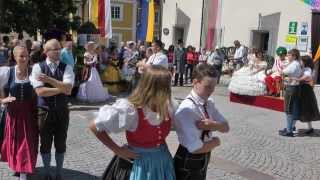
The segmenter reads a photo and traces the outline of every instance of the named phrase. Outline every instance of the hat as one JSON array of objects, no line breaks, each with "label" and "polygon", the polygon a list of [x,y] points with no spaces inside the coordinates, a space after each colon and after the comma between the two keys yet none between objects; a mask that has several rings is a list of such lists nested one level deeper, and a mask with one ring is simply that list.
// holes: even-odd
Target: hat
[{"label": "hat", "polygon": [[278,47],[276,51],[276,54],[279,56],[288,54],[287,53],[287,49],[284,47]]},{"label": "hat", "polygon": [[93,45],[93,49],[95,49],[97,46],[95,42],[94,41],[90,41],[86,43],[88,44],[85,45],[85,49],[88,50],[88,47],[92,45]]}]

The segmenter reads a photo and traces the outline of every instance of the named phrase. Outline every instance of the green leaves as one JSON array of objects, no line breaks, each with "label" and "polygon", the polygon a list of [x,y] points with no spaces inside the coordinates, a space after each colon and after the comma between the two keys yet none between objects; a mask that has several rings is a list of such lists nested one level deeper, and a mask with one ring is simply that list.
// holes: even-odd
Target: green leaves
[{"label": "green leaves", "polygon": [[47,30],[51,28],[57,28],[66,31],[70,29],[77,29],[80,24],[80,18],[74,15],[72,20],[69,19],[69,13],[76,13],[76,8],[73,3],[73,0],[23,0],[25,1],[19,0],[0,0],[0,32],[7,33],[13,31],[20,33],[24,31],[31,35],[35,35],[38,29],[43,33]]}]

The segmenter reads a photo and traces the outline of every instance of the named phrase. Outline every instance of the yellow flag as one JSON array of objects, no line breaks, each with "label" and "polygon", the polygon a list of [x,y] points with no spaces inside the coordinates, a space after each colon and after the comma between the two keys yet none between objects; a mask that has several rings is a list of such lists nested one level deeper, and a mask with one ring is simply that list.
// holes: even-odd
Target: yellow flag
[{"label": "yellow flag", "polygon": [[98,27],[98,14],[99,16],[98,12],[99,14],[98,10],[98,6],[99,0],[90,0],[89,11],[89,15],[90,21],[94,24],[97,29]]},{"label": "yellow flag", "polygon": [[314,63],[320,59],[320,45],[319,45],[316,53],[313,60],[314,62]]},{"label": "yellow flag", "polygon": [[155,15],[154,0],[149,0],[149,5],[148,20],[148,24],[147,33],[146,40],[147,42],[151,42],[153,41],[154,31],[154,27]]}]

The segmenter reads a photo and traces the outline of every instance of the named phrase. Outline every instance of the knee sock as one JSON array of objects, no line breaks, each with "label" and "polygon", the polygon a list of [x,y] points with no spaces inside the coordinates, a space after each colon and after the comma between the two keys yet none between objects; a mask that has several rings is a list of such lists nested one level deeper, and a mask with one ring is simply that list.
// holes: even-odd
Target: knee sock
[{"label": "knee sock", "polygon": [[50,169],[51,157],[51,153],[44,153],[42,154],[41,154],[44,167],[45,173],[48,174],[50,173]]},{"label": "knee sock", "polygon": [[24,173],[20,173],[20,177],[19,180],[27,180],[27,174]]},{"label": "knee sock", "polygon": [[308,123],[308,129],[312,129],[313,127],[312,126],[312,122],[308,122],[307,125]]},{"label": "knee sock", "polygon": [[57,174],[61,174],[62,169],[63,167],[64,157],[64,153],[55,153],[56,167],[56,172]]}]

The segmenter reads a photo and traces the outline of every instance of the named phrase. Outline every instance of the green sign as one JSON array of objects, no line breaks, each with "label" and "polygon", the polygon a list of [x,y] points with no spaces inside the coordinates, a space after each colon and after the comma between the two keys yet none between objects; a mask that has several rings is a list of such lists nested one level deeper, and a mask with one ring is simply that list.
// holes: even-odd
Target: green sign
[{"label": "green sign", "polygon": [[297,33],[297,29],[298,23],[296,22],[289,22],[289,34],[296,34]]}]

